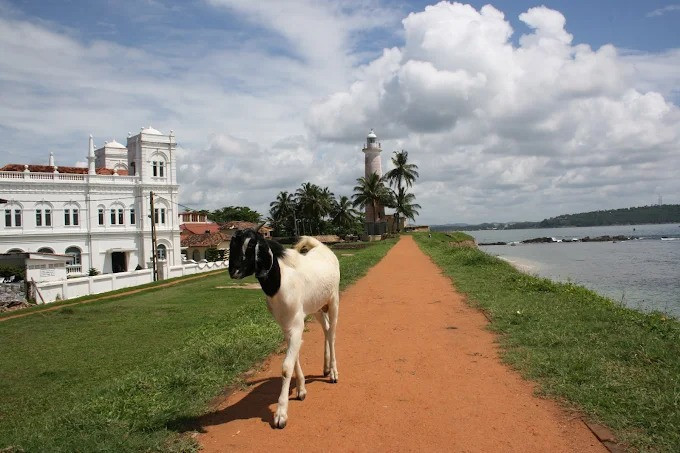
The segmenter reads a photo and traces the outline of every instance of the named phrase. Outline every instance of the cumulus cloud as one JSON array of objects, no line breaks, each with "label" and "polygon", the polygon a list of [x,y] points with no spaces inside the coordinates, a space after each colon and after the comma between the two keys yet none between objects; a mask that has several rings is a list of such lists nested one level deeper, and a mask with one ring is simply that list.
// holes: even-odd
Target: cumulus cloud
[{"label": "cumulus cloud", "polygon": [[680,172],[680,109],[663,95],[673,90],[660,81],[650,77],[652,67],[662,66],[670,76],[657,79],[677,78],[677,68],[667,62],[674,59],[676,50],[662,55],[621,55],[612,44],[593,49],[585,44],[574,44],[562,13],[542,6],[529,9],[518,17],[531,31],[519,37],[517,46],[510,40],[514,30],[502,12],[488,5],[478,10],[467,4],[442,2],[403,19],[405,42],[403,47],[386,50],[383,55],[361,68],[349,88],[331,95],[311,108],[306,122],[311,132],[320,139],[341,142],[349,140],[361,124],[373,124],[381,138],[393,139],[421,168],[421,182],[415,190],[429,222],[535,219],[537,205],[545,215],[652,202],[656,190],[678,194],[679,184],[673,174]]}]

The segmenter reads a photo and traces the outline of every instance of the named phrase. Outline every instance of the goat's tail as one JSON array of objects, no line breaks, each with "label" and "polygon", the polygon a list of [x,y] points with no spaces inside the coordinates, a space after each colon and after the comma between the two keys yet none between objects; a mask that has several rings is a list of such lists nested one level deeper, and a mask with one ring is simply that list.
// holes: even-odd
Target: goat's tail
[{"label": "goat's tail", "polygon": [[293,247],[296,251],[301,252],[304,248],[308,251],[316,247],[324,245],[320,241],[313,237],[307,236],[302,236],[298,242]]}]

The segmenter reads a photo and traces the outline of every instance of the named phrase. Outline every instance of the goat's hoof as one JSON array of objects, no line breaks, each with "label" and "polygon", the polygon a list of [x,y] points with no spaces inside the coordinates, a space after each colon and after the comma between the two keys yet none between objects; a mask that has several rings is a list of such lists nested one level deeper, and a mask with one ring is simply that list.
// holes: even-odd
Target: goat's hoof
[{"label": "goat's hoof", "polygon": [[287,415],[285,415],[277,413],[274,418],[274,424],[275,428],[281,429],[285,428],[285,427],[287,423]]},{"label": "goat's hoof", "polygon": [[306,397],[306,393],[307,394],[306,390],[302,391],[298,391],[298,399],[303,402]]},{"label": "goat's hoof", "polygon": [[333,383],[337,383],[339,379],[339,375],[337,371],[333,370],[330,373],[330,382]]}]

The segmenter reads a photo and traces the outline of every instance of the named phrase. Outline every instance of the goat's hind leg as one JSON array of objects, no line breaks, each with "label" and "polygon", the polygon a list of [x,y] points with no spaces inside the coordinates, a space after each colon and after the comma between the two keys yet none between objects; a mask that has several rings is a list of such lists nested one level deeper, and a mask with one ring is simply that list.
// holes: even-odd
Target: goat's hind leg
[{"label": "goat's hind leg", "polygon": [[330,360],[330,347],[328,339],[329,322],[327,313],[321,310],[315,313],[316,318],[321,325],[324,335],[324,358],[323,375],[327,376],[331,373]]}]

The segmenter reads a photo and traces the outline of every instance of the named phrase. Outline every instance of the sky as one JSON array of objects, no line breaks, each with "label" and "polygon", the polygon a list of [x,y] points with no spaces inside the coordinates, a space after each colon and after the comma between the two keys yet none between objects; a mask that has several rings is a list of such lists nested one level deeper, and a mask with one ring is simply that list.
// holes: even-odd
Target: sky
[{"label": "sky", "polygon": [[173,129],[179,144],[177,160],[181,203],[199,210],[231,205],[249,206],[264,215],[280,190],[293,191],[307,180],[328,188],[337,195],[350,195],[364,165],[361,147],[373,127],[382,145],[382,170],[389,171],[392,152],[405,149],[421,174],[413,189],[421,208],[416,224],[536,220],[566,213],[655,204],[661,194],[664,203],[680,203],[680,4],[671,1],[575,0],[533,2],[521,0],[469,3],[372,0],[189,0],[174,2],[161,0],[21,1],[0,0],[0,163],[46,164],[51,151],[58,165],[85,165],[89,133],[98,147],[112,138],[124,143],[128,133],[150,125],[166,134]]}]

